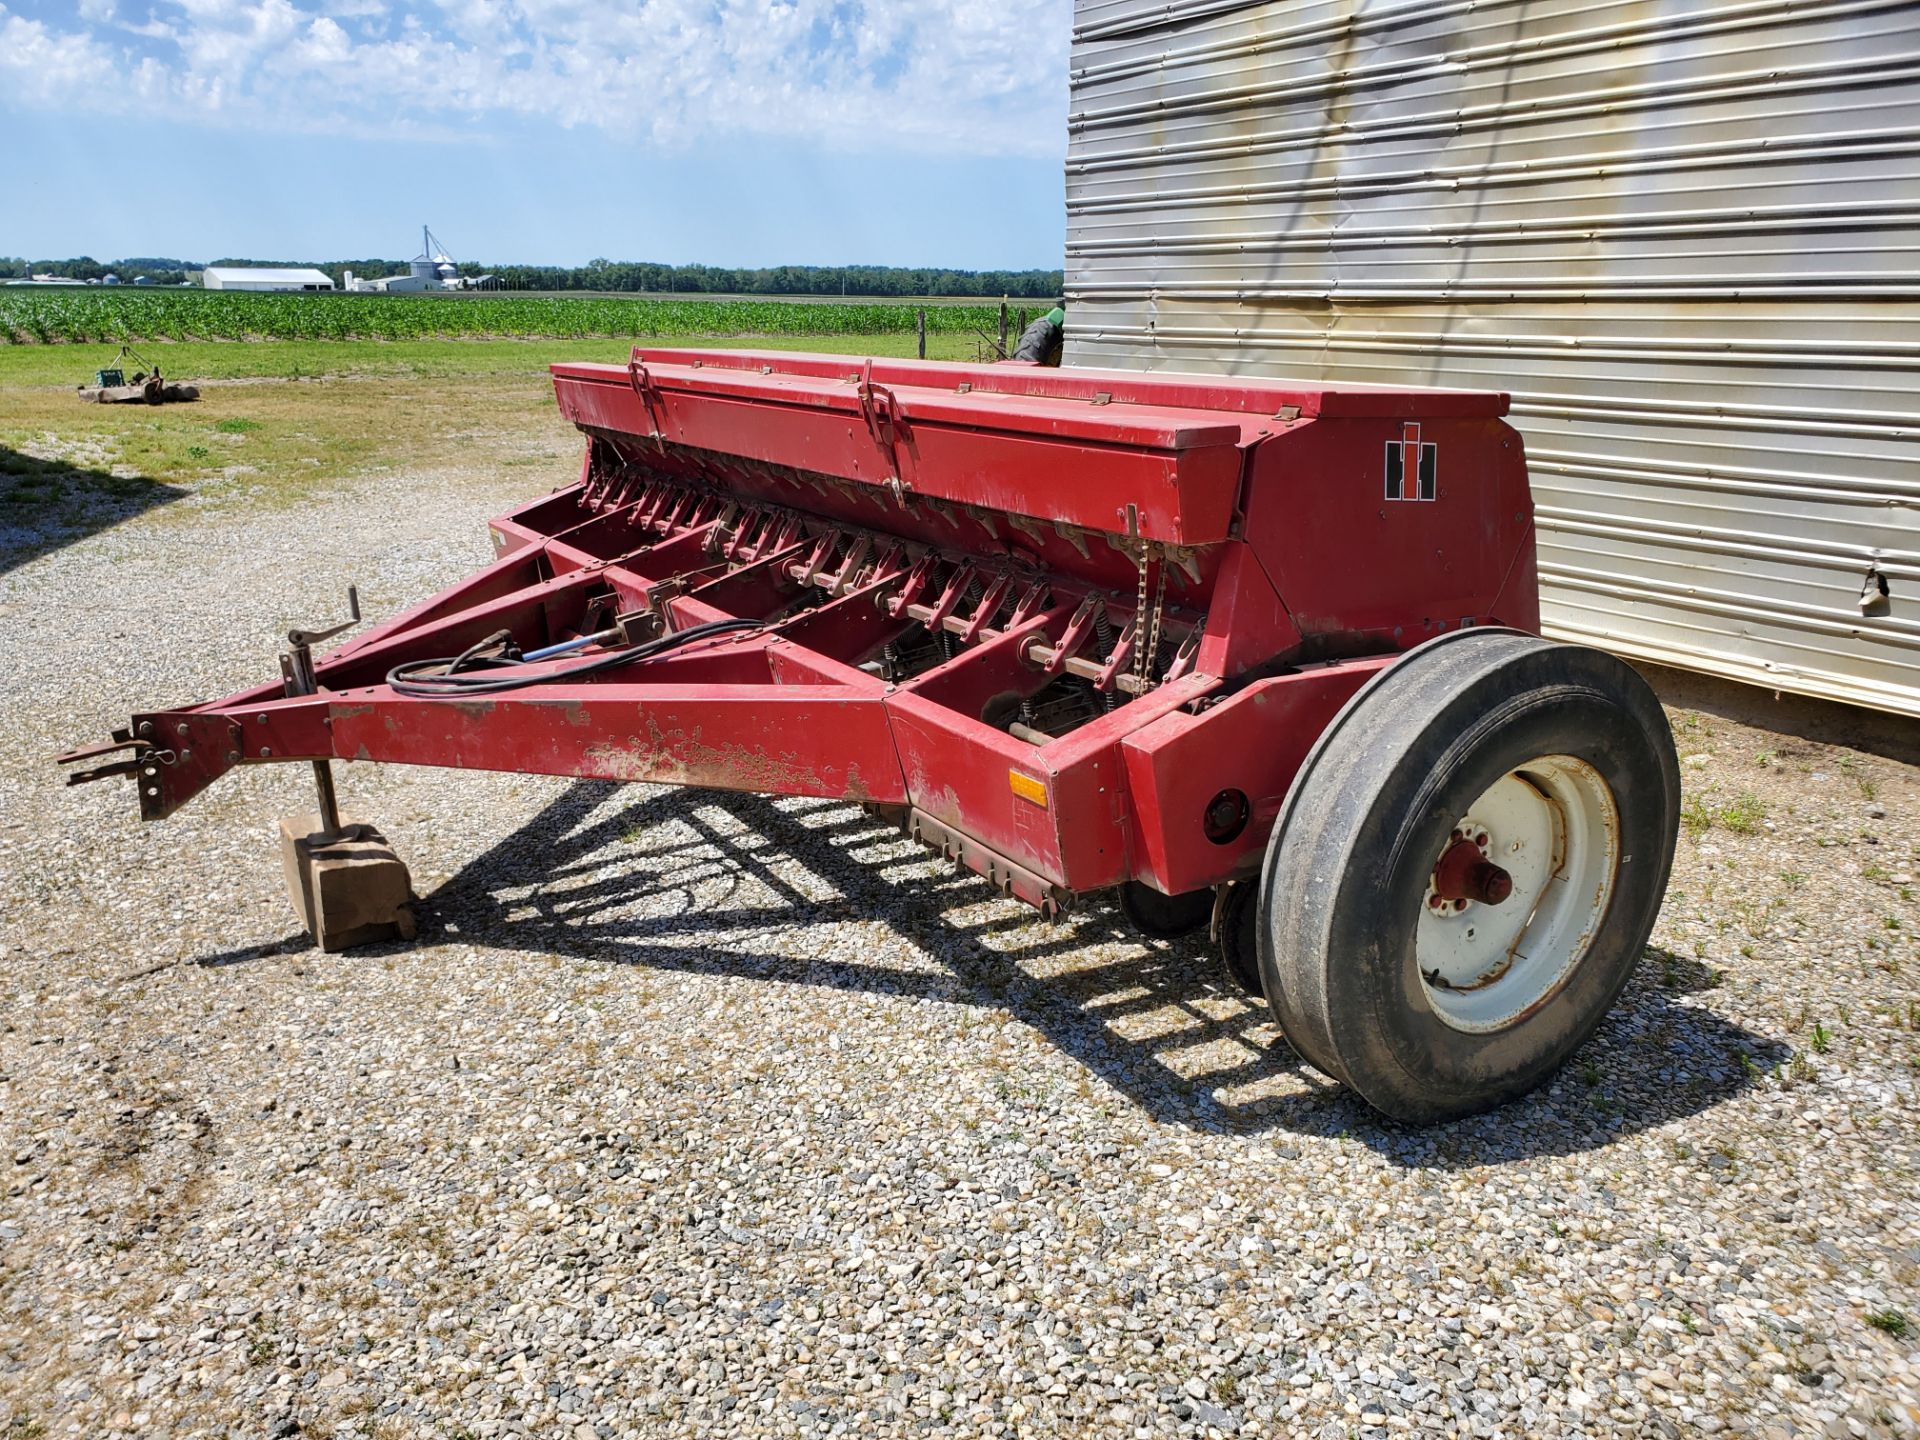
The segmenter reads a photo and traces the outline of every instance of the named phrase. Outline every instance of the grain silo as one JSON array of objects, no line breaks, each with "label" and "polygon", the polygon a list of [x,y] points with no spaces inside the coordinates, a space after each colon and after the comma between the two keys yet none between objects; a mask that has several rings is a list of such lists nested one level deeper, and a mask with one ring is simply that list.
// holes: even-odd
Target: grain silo
[{"label": "grain silo", "polygon": [[431,288],[460,288],[460,272],[457,264],[427,226],[422,226],[423,241],[421,253],[410,262],[410,278],[424,282]]}]

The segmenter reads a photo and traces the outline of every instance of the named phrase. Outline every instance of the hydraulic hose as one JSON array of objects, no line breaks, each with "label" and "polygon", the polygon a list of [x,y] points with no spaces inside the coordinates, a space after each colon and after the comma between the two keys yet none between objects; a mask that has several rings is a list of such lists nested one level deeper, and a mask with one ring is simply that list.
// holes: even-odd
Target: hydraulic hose
[{"label": "hydraulic hose", "polygon": [[764,620],[732,618],[707,622],[558,669],[543,669],[534,674],[514,673],[532,662],[532,657],[506,661],[480,660],[480,653],[503,637],[496,635],[477,643],[459,656],[403,663],[387,673],[386,682],[396,693],[417,698],[444,698],[496,693],[574,679],[654,658],[684,645],[726,633],[763,626]]}]

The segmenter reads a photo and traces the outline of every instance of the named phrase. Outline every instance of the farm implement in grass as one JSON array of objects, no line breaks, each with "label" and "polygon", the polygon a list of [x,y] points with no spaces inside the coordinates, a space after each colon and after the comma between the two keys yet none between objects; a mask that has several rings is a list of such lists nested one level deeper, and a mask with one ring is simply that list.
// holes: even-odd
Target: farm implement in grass
[{"label": "farm implement in grass", "polygon": [[157,365],[145,359],[129,346],[123,345],[112,363],[96,371],[92,385],[77,386],[77,393],[83,401],[102,404],[141,404],[154,405],[192,401],[198,398],[199,392],[196,386],[167,381]]},{"label": "farm implement in grass", "polygon": [[1600,1022],[1641,952],[1664,890],[1678,819],[1678,776],[1663,713],[1638,675],[1604,653],[1539,639],[1532,515],[1521,443],[1497,394],[1313,386],[1201,376],[638,348],[627,365],[554,365],[559,408],[588,438],[579,481],[493,521],[494,563],[449,590],[317,657],[329,633],[294,632],[279,680],[191,708],[139,712],[109,744],[62,758],[135,781],[142,818],[165,819],[235,765],[313,763],[320,811],[283,827],[291,891],[323,944],[343,943],[407,924],[405,872],[374,830],[339,820],[330,761],[383,761],[831,797],[870,807],[1006,894],[1049,913],[1102,894],[1155,935],[1209,927],[1234,977],[1267,999],[1293,1048],[1390,1115],[1422,1121],[1484,1108],[1536,1085]]}]

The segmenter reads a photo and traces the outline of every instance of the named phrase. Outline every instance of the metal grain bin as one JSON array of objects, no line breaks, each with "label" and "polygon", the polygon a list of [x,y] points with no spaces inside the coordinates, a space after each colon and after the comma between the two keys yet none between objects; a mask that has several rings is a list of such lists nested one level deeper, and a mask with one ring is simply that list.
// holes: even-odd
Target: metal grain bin
[{"label": "metal grain bin", "polygon": [[1538,501],[1546,621],[1551,634],[1733,678],[1920,715],[1920,4],[1903,3],[1614,3],[1574,0],[1236,4],[1218,0],[1079,0],[1076,9],[1068,171],[1067,362],[1507,389],[1527,439]]}]

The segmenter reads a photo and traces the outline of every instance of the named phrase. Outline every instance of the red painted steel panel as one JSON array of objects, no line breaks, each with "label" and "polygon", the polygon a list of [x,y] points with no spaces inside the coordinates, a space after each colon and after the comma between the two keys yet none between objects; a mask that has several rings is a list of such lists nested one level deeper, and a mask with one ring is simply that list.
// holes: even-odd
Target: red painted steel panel
[{"label": "red painted steel panel", "polygon": [[1491,609],[1491,617],[1496,623],[1536,633],[1540,630],[1540,602],[1535,527],[1529,524],[1520,538],[1513,558]]},{"label": "red painted steel panel", "polygon": [[[896,381],[885,384],[886,394],[908,422],[927,421],[960,426],[1173,451],[1207,445],[1240,443],[1248,431],[1243,417],[1207,408],[1131,403],[1085,397],[1017,394],[972,388],[969,381],[944,375],[923,378],[924,383]],[[760,373],[726,368],[650,363],[640,384],[669,403],[677,396],[703,396],[863,416],[861,361],[831,377]],[[625,367],[573,363],[551,367],[557,381],[596,384],[639,394],[634,374]]]},{"label": "red painted steel panel", "polygon": [[1115,884],[1133,876],[1138,843],[1127,798],[1121,743],[1127,735],[1219,689],[1220,681],[1212,676],[1191,675],[1164,685],[1033,751],[1034,761],[1048,780],[1058,814],[1061,853],[1074,889],[1091,889]]},{"label": "red painted steel panel", "polygon": [[[1131,805],[1131,827],[1138,844],[1132,875],[1171,895],[1197,890],[1256,870],[1285,794],[1313,742],[1346,700],[1393,657],[1377,657],[1257,681],[1199,715],[1172,712],[1121,741]],[[1205,833],[1202,819],[1209,800],[1229,787],[1248,795],[1252,813],[1246,829],[1229,844],[1214,844]]]},{"label": "red painted steel panel", "polygon": [[[947,826],[967,834],[1056,885],[1071,884],[1061,852],[1055,811],[1017,794],[1011,786],[1011,771],[1037,777],[1044,773],[1034,762],[1034,747],[939,704],[908,693],[896,693],[885,700],[897,755],[911,803]],[[1099,826],[1099,817],[1075,815],[1074,825]]]},{"label": "red painted steel panel", "polygon": [[[935,684],[917,690],[930,676],[897,688],[885,700],[912,803],[946,825],[973,836],[1028,869],[1069,890],[1084,891],[1115,885],[1129,876],[1130,838],[1119,743],[1126,734],[1215,689],[1218,680],[1197,675],[1169,683],[1041,747],[1029,744],[951,707],[934,671]],[[1015,775],[1038,782],[1046,796],[1044,804],[1023,794]]]},{"label": "red painted steel panel", "polygon": [[1208,613],[1207,629],[1196,660],[1201,672],[1219,676],[1234,676],[1293,650],[1303,638],[1254,550],[1244,543],[1226,546]]},{"label": "red painted steel panel", "polygon": [[343,758],[663,783],[896,804],[907,798],[878,696],[852,696],[844,687],[726,684],[600,685],[554,684],[531,692],[465,700],[415,699],[380,689],[338,695],[330,711],[335,753]]},{"label": "red painted steel panel", "polygon": [[[893,493],[896,479],[908,498],[925,496],[1124,535],[1131,502],[1141,536],[1188,546],[1224,540],[1239,487],[1242,457],[1237,429],[1215,425],[1185,436],[1173,431],[1151,436],[1117,425],[1099,439],[1053,433],[1032,416],[1002,416],[999,427],[921,415],[916,391],[900,392],[905,416],[890,439],[875,435],[851,394],[827,396],[789,386],[781,404],[726,391],[726,387],[666,388],[649,402],[628,386],[626,373],[609,367],[555,366],[555,386],[563,414],[576,425],[630,439],[641,459],[655,427],[668,444],[714,455],[743,457],[855,481]],[[1091,416],[1114,407],[1083,407]]]},{"label": "red painted steel panel", "polygon": [[1244,533],[1301,633],[1402,650],[1468,619],[1484,624],[1493,614],[1496,597],[1531,526],[1532,509],[1518,436],[1502,420],[1475,419],[1426,422],[1422,435],[1438,449],[1438,491],[1433,501],[1387,499],[1387,450],[1401,444],[1401,425],[1384,420],[1320,420],[1263,444],[1254,455],[1245,503]]},{"label": "red painted steel panel", "polygon": [[[1105,392],[1116,403],[1218,411],[1255,417],[1272,416],[1285,407],[1297,407],[1301,415],[1395,418],[1498,416],[1507,413],[1508,396],[1497,392],[1318,383],[1168,371],[1128,371],[1080,367],[1056,368],[874,358],[871,362],[874,383],[952,389],[965,382],[978,392],[1091,400]],[[716,371],[744,371],[841,379],[868,364],[864,359],[804,352],[714,351],[635,347],[634,357],[649,365],[679,365]]]}]

